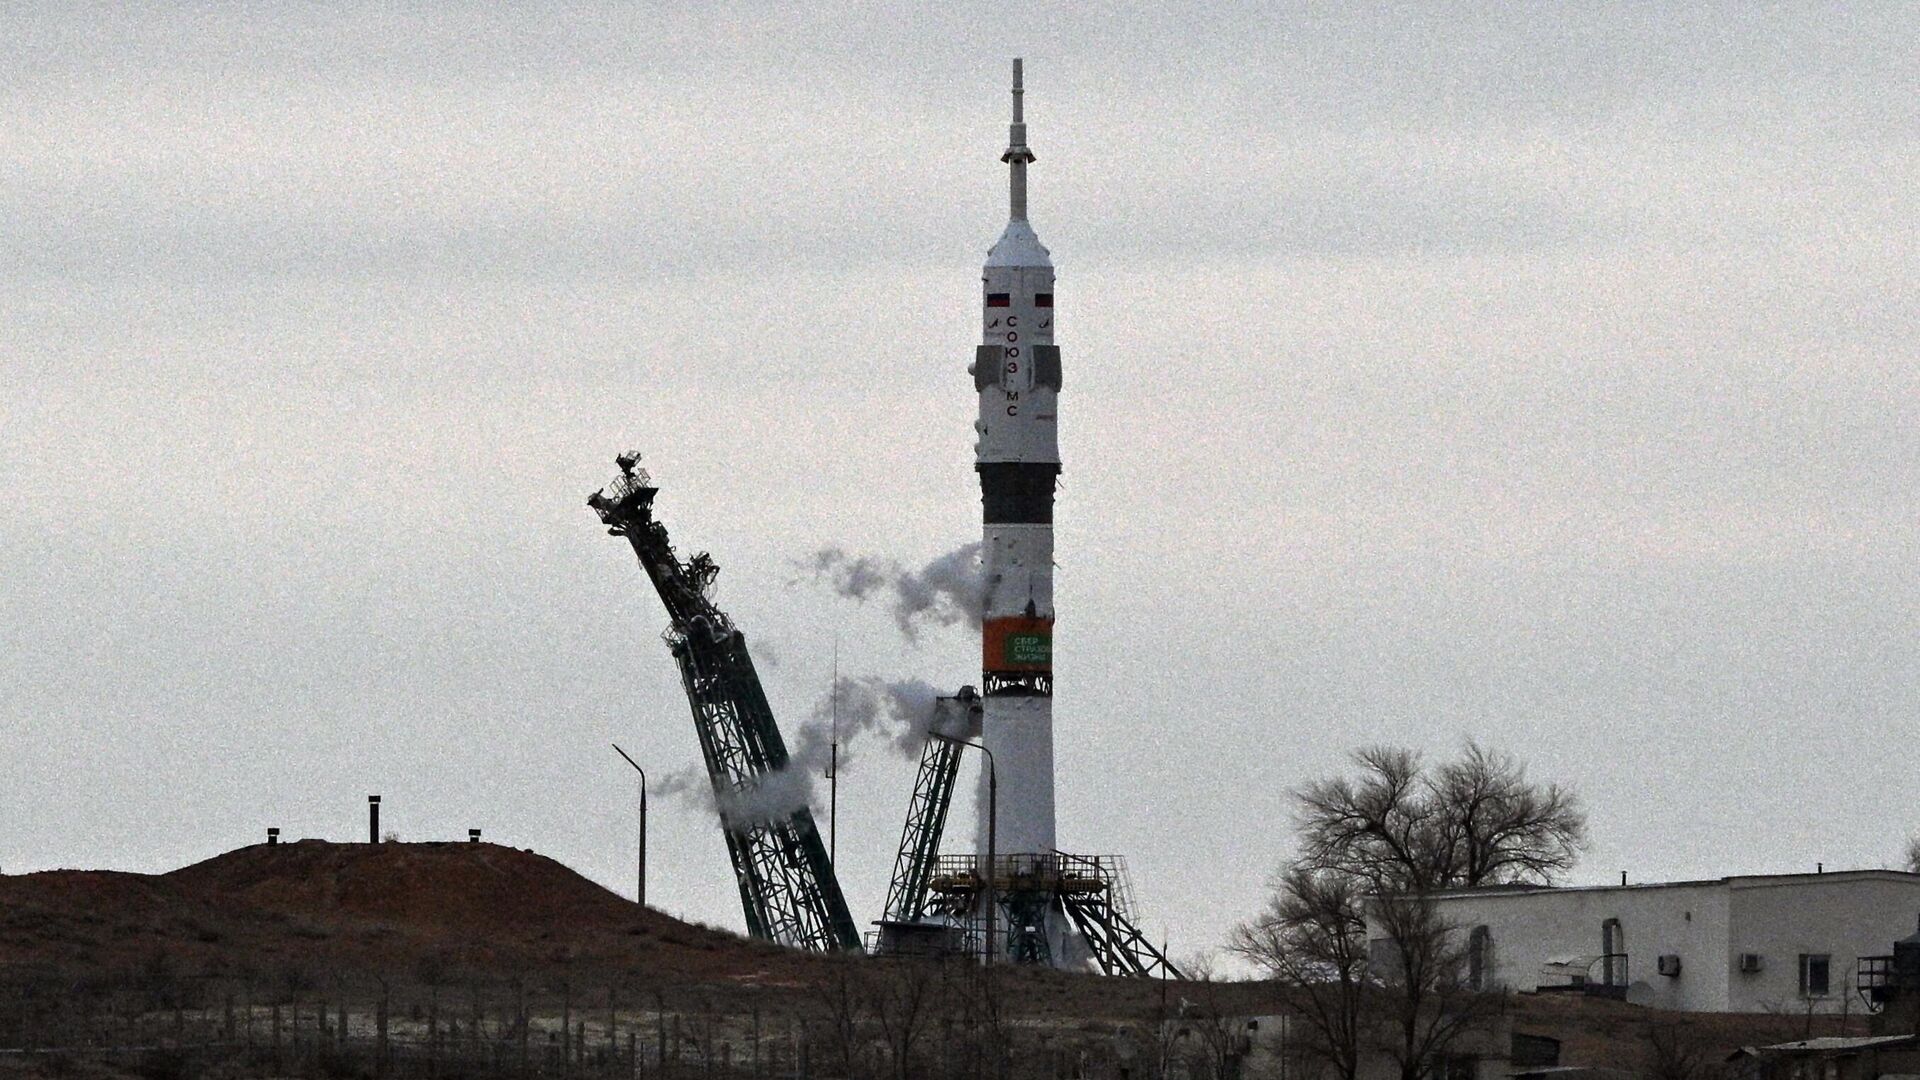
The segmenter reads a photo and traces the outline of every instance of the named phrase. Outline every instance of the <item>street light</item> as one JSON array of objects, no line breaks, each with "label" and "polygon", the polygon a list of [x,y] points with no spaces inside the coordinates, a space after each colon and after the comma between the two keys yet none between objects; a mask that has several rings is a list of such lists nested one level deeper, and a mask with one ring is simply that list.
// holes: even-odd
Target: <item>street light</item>
[{"label": "street light", "polygon": [[989,810],[986,890],[986,921],[985,964],[992,964],[995,941],[995,924],[997,904],[996,875],[997,851],[997,770],[994,755],[984,744],[955,738],[933,731],[929,737],[955,745],[977,749],[986,755],[989,785]]},{"label": "street light", "polygon": [[640,781],[637,886],[637,902],[643,909],[646,905],[647,854],[647,781],[645,772],[634,759],[616,744],[612,744],[614,749],[639,773]]}]

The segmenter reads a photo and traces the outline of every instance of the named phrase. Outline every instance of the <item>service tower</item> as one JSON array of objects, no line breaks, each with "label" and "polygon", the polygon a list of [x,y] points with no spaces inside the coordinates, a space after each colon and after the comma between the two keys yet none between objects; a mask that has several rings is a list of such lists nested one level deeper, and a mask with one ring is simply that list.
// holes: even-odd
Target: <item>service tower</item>
[{"label": "service tower", "polygon": [[[983,336],[971,369],[978,395],[976,466],[982,490],[985,597],[983,629],[983,739],[998,772],[997,848],[1002,861],[1050,860],[1056,849],[1052,716],[1053,548],[1053,496],[1060,465],[1056,406],[1061,383],[1061,355],[1054,341],[1054,270],[1027,217],[1027,168],[1036,158],[1026,143],[1021,60],[1013,60],[1012,117],[1008,147],[1002,157],[1009,169],[1010,220],[987,256],[983,274]],[[1048,904],[1047,912],[1010,913],[1009,931],[1036,933],[1058,958],[1064,924]],[[983,834],[978,852],[989,850]]]}]

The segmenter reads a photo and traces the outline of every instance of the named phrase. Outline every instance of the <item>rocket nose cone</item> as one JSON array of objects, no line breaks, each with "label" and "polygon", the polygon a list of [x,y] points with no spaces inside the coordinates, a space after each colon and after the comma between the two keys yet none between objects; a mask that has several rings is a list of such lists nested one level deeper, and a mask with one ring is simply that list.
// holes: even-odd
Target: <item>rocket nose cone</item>
[{"label": "rocket nose cone", "polygon": [[1025,219],[1016,219],[1009,222],[1003,233],[990,250],[985,265],[989,267],[1052,267],[1049,251],[1039,242],[1037,235]]}]

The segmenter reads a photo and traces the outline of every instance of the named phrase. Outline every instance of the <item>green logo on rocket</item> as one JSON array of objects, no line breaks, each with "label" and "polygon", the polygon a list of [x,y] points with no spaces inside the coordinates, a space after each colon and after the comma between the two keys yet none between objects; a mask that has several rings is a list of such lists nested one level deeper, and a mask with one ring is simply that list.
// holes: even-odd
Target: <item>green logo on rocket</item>
[{"label": "green logo on rocket", "polygon": [[1051,638],[1049,634],[1033,633],[1010,634],[1006,639],[1005,656],[1009,663],[1027,665],[1051,665]]}]

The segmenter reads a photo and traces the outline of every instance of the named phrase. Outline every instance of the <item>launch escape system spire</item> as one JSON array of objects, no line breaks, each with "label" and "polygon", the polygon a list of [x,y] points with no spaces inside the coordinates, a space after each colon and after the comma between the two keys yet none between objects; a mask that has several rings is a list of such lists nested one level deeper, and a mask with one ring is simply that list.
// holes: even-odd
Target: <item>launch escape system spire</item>
[{"label": "launch escape system spire", "polygon": [[[1056,844],[1053,731],[1053,495],[1059,472],[1057,405],[1062,386],[1061,351],[1054,343],[1054,268],[1028,220],[1027,170],[1037,158],[1027,144],[1022,63],[1013,61],[1012,121],[1002,161],[1008,166],[1009,220],[987,257],[982,276],[982,336],[970,367],[977,398],[975,462],[982,498],[982,686],[942,700],[920,764],[878,938],[881,950],[962,949],[991,958],[1062,967],[1095,965],[1110,974],[1163,975],[1173,969],[1133,924],[1124,862],[1119,857],[1067,855]],[[738,630],[705,596],[716,569],[704,553],[680,563],[650,509],[655,490],[631,454],[622,456],[620,479],[588,500],[613,533],[628,538],[673,620],[667,640],[678,661],[716,796],[747,791],[787,763],[784,745]],[[774,820],[723,821],[751,934],[802,948],[848,948],[856,944],[837,881],[809,811],[803,806]],[[939,854],[965,745],[982,747],[982,818],[975,855]]]}]

